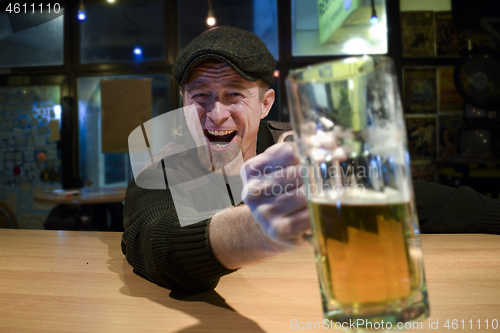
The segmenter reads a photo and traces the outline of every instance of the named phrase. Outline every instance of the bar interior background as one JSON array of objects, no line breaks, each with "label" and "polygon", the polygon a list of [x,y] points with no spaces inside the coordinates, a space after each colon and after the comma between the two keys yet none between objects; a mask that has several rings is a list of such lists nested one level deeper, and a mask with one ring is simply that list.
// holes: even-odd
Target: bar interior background
[{"label": "bar interior background", "polygon": [[[101,132],[101,101],[110,97],[101,95],[101,80],[128,79],[150,79],[151,118],[180,107],[179,89],[172,75],[174,61],[181,50],[196,36],[209,28],[207,18],[213,15],[215,26],[233,26],[254,32],[261,37],[277,60],[274,87],[277,98],[268,120],[289,121],[284,82],[290,70],[311,64],[361,54],[381,54],[394,58],[403,99],[414,178],[453,186],[468,185],[485,194],[498,198],[500,145],[499,137],[500,104],[481,108],[463,99],[453,79],[453,71],[466,61],[468,53],[486,47],[486,54],[498,61],[499,10],[492,6],[494,1],[482,0],[463,6],[468,1],[444,0],[173,0],[81,0],[59,2],[64,13],[45,23],[16,32],[23,22],[14,26],[7,12],[0,12],[0,201],[6,202],[15,213],[21,228],[40,229],[54,205],[43,204],[33,201],[33,192],[84,186],[92,188],[127,186],[133,176],[127,152],[102,148],[103,135],[114,136],[113,131]],[[489,77],[490,81],[498,82],[499,77]],[[56,9],[52,0],[52,16]]]}]

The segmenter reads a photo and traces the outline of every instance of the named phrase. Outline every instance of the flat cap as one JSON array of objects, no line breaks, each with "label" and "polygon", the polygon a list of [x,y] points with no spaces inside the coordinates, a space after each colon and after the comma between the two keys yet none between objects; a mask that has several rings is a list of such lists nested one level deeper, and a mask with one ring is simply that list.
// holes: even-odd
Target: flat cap
[{"label": "flat cap", "polygon": [[178,57],[174,65],[174,77],[182,87],[186,82],[192,69],[201,63],[213,60],[221,61],[226,63],[242,77],[250,81],[256,81],[261,79],[271,86],[274,82],[274,71],[276,62],[273,56],[259,37],[253,33],[244,30],[231,27],[218,27],[209,30],[201,34],[188,44]]}]

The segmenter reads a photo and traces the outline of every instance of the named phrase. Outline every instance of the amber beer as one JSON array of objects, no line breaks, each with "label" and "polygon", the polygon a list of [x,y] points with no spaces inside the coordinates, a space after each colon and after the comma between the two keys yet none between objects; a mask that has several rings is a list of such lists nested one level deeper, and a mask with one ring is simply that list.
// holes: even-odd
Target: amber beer
[{"label": "amber beer", "polygon": [[[316,237],[320,251],[319,255],[324,278],[323,295],[326,300],[349,308],[361,310],[379,305],[393,304],[400,299],[403,303],[410,294],[413,287],[418,286],[418,273],[414,271],[404,237],[404,225],[412,216],[409,203],[344,203],[340,204],[314,199],[310,204]],[[343,321],[339,318],[328,318],[334,321]]]}]

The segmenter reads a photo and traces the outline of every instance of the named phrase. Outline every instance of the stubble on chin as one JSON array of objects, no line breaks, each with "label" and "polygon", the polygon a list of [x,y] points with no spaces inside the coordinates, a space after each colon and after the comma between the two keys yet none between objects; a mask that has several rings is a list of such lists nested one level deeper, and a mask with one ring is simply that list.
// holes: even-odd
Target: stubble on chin
[{"label": "stubble on chin", "polygon": [[223,169],[227,173],[231,172],[231,173],[235,170],[239,173],[239,167],[237,170],[237,167],[242,165],[242,159],[237,156],[241,154],[239,146],[235,144],[231,144],[222,152],[214,151],[207,145],[202,146],[198,146],[198,156],[200,163],[206,170],[211,172],[215,172],[219,171]]}]

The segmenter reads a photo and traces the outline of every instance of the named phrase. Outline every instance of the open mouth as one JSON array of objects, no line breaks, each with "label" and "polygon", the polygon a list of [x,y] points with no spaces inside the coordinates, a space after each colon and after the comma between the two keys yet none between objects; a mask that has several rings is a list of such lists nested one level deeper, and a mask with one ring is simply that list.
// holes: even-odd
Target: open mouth
[{"label": "open mouth", "polygon": [[212,147],[217,148],[222,148],[220,149],[226,148],[229,143],[233,140],[237,133],[238,132],[234,130],[232,131],[219,131],[205,130],[205,135]]}]

